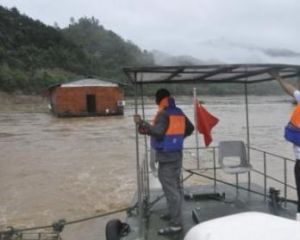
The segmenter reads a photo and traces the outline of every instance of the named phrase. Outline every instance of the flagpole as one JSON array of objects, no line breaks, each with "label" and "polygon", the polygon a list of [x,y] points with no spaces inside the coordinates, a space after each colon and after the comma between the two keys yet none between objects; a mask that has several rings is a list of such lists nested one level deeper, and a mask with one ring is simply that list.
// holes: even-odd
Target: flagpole
[{"label": "flagpole", "polygon": [[193,88],[194,104],[194,115],[195,131],[196,148],[197,165],[197,169],[201,168],[200,167],[200,163],[199,148],[199,144],[198,127],[197,106],[198,102],[197,97],[196,87]]}]

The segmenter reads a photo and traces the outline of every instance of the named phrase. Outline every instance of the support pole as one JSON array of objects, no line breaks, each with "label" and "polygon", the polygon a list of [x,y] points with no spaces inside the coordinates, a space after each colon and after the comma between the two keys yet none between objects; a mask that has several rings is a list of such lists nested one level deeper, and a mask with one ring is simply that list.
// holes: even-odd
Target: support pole
[{"label": "support pole", "polygon": [[[249,117],[248,100],[248,92],[247,83],[244,84],[245,100],[245,104],[246,120],[246,124],[247,144],[247,156],[249,163],[250,161],[250,136],[249,121]],[[250,191],[251,185],[251,174],[249,170],[248,175],[248,188]]]},{"label": "support pole", "polygon": [[[144,195],[147,204],[148,204],[150,195],[150,190],[149,192],[150,187],[149,180],[149,165],[148,148],[148,144],[147,137],[145,134],[144,138],[145,152],[145,163],[142,163],[146,166],[144,166],[145,176],[144,174],[146,183],[145,190],[145,197]],[[146,119],[145,110],[144,93],[143,85],[141,85],[141,93],[142,97],[141,101],[142,107],[142,118],[145,119]]]},{"label": "support pole", "polygon": [[[137,184],[137,189],[138,205],[139,225],[140,225],[139,230],[139,236],[142,237],[143,233],[143,215],[142,217],[143,210],[141,192],[141,177],[140,170],[139,151],[139,143],[138,128],[136,124],[135,123],[136,139],[136,164]],[[137,74],[135,73],[134,72],[135,90],[134,98],[135,108],[135,114],[138,114],[138,96],[137,89]]]},{"label": "support pole", "polygon": [[198,102],[197,96],[196,87],[193,88],[194,105],[194,120],[196,129],[195,133],[196,149],[197,165],[197,169],[201,168],[200,167],[200,163],[199,148],[199,140],[198,125],[197,108],[197,103],[198,105],[197,100]]},{"label": "support pole", "polygon": [[266,152],[263,152],[263,156],[264,168],[264,201],[266,201],[267,197],[267,167],[266,156]]}]

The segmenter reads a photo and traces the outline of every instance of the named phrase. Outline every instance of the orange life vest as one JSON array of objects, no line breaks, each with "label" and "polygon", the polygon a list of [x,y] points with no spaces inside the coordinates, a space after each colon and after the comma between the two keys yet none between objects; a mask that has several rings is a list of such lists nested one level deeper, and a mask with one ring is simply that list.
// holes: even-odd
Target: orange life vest
[{"label": "orange life vest", "polygon": [[[183,144],[186,124],[185,126],[185,116],[181,110],[182,109],[180,109],[176,107],[174,99],[169,97],[162,100],[160,105],[159,108],[159,113],[161,110],[165,110],[168,116],[169,120],[169,124],[166,132],[163,138],[164,139],[159,140],[154,137],[151,138],[151,147],[159,151],[169,152],[176,151],[181,151],[183,148]],[[154,122],[155,125],[156,120],[156,116]]]},{"label": "orange life vest", "polygon": [[297,104],[291,116],[290,122],[289,122],[285,128],[285,131],[284,136],[286,140],[298,146],[300,146],[300,104]]},{"label": "orange life vest", "polygon": [[294,110],[291,116],[290,122],[291,122],[294,127],[300,128],[300,104],[297,104],[297,105]]}]

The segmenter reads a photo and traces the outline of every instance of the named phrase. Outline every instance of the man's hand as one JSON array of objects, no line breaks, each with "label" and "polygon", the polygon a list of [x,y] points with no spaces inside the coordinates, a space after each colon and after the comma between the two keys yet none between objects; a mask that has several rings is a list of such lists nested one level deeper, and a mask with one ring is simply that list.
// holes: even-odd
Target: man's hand
[{"label": "man's hand", "polygon": [[135,114],[134,116],[133,114],[133,119],[136,124],[140,124],[142,121],[141,116],[139,114]]},{"label": "man's hand", "polygon": [[286,93],[293,97],[294,97],[294,93],[297,89],[292,85],[282,80],[281,76],[279,75],[279,71],[276,69],[273,69],[269,70],[269,72],[270,76],[274,78],[280,85]]}]

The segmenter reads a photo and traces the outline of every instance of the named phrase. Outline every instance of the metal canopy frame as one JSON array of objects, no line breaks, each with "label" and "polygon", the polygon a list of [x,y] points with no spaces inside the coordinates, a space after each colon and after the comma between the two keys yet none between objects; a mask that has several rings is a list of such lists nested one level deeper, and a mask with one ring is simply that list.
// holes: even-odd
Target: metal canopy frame
[{"label": "metal canopy frame", "polygon": [[300,71],[300,65],[276,64],[217,64],[219,65],[179,66],[163,66],[141,67],[134,67],[124,68],[124,72],[133,84],[148,84],[165,83],[169,84],[180,83],[193,83],[191,84],[200,83],[254,83],[274,80],[268,73],[273,70],[277,70],[282,78],[290,78],[298,76]]}]

